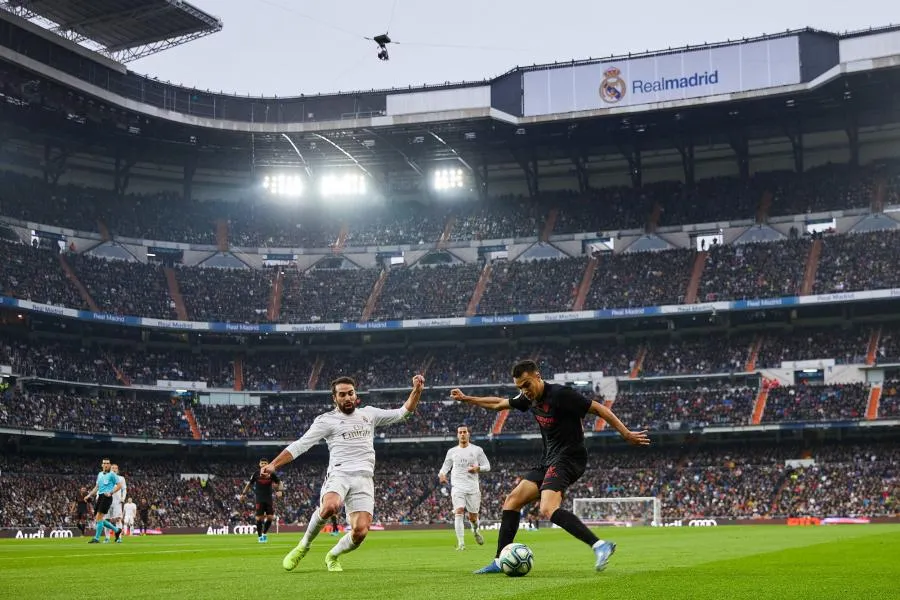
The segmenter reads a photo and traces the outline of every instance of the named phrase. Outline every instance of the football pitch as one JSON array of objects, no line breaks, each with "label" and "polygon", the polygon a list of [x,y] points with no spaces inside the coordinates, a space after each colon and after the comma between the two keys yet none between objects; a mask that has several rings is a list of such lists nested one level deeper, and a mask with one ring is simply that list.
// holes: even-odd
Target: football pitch
[{"label": "football pitch", "polygon": [[879,599],[900,598],[900,525],[866,525],[817,527],[733,526],[713,528],[603,529],[600,536],[618,542],[618,549],[606,573],[593,572],[593,555],[587,547],[558,530],[522,531],[516,540],[529,545],[535,553],[535,569],[523,579],[499,575],[476,576],[470,573],[493,557],[497,531],[486,531],[486,546],[475,546],[468,531],[467,550],[457,553],[452,530],[372,532],[362,548],[342,557],[343,573],[325,572],[324,555],[337,539],[323,533],[294,573],[282,570],[281,557],[298,541],[299,534],[270,534],[269,544],[258,544],[254,536],[182,536],[129,538],[122,544],[87,545],[87,539],[9,539],[0,541],[0,598],[74,599],[107,597],[134,599],[251,599],[274,598],[338,600],[342,598],[387,599],[485,599],[502,598],[555,600],[596,599],[747,599],[850,598]]}]

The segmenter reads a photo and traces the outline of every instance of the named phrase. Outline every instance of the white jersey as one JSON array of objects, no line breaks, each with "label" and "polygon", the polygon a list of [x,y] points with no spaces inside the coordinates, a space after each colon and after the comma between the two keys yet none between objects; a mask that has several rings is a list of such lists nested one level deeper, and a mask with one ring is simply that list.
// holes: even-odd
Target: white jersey
[{"label": "white jersey", "polygon": [[440,470],[440,474],[445,475],[449,472],[453,490],[468,493],[475,493],[479,491],[479,472],[472,473],[468,472],[469,467],[477,464],[481,472],[486,472],[490,470],[490,464],[482,448],[474,444],[470,444],[465,448],[458,446],[449,449],[444,462]]},{"label": "white jersey", "polygon": [[127,519],[134,520],[136,513],[137,507],[134,502],[129,502],[124,505],[124,518]]},{"label": "white jersey", "polygon": [[304,435],[299,439],[289,445],[287,449],[295,459],[324,438],[329,450],[328,474],[335,472],[341,473],[374,475],[375,460],[374,441],[374,431],[376,427],[400,422],[414,414],[403,408],[388,410],[367,406],[356,409],[350,416],[337,409],[318,416]]},{"label": "white jersey", "polygon": [[124,502],[127,497],[127,486],[125,478],[121,476],[117,476],[117,482],[121,483],[121,487],[117,493],[113,494],[113,502],[120,504],[124,503]]}]

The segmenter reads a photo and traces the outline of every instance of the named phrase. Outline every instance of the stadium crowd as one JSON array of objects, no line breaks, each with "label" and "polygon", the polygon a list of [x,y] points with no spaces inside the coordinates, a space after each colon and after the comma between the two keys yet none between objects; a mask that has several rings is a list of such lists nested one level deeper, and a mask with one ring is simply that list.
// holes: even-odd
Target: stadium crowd
[{"label": "stadium crowd", "polygon": [[698,291],[698,298],[704,301],[737,300],[790,296],[799,294],[809,249],[809,241],[805,239],[731,245],[715,245],[710,248]]},{"label": "stadium crowd", "polygon": [[400,320],[414,318],[432,318],[464,316],[473,291],[481,275],[482,267],[478,264],[466,264],[457,266],[440,265],[417,268],[392,268],[389,272],[371,320]]},{"label": "stadium crowd", "polygon": [[836,364],[864,364],[871,331],[866,328],[855,328],[845,329],[799,329],[767,333],[763,337],[757,361],[757,368],[779,368],[783,361],[834,359]]},{"label": "stadium crowd", "polygon": [[[428,318],[464,315],[481,274],[482,264],[399,267],[384,272],[380,267],[355,268],[346,260],[326,260],[304,272],[288,267],[285,272],[279,322],[353,322],[359,320],[378,279],[385,277],[372,313],[373,320]],[[808,239],[777,241],[711,247],[699,284],[698,301],[768,298],[799,293],[810,246]],[[642,252],[600,253],[583,308],[588,310],[684,303],[696,253],[688,248]],[[475,314],[487,315],[571,311],[589,259],[585,256],[495,262]],[[102,312],[171,319],[176,313],[164,272],[158,265],[101,258],[68,252],[65,257]],[[266,270],[178,266],[176,277],[191,320],[205,321],[266,322],[274,272]],[[894,269],[899,232],[876,232],[828,236],[819,262],[814,292],[880,289],[900,284]],[[8,296],[74,308],[87,308],[75,284],[69,280],[54,249],[0,241],[0,258],[6,266],[0,284]]]},{"label": "stadium crowd", "polygon": [[[900,453],[891,443],[873,443],[860,446],[844,444],[805,449],[795,445],[710,447],[697,450],[613,450],[591,453],[586,474],[569,490],[564,503],[568,508],[577,497],[658,496],[662,501],[664,521],[694,518],[751,518],[765,516],[875,516],[900,514]],[[166,460],[147,457],[113,457],[128,482],[129,494],[137,500],[146,497],[152,506],[153,527],[205,527],[252,522],[251,502],[239,503],[238,495],[255,467],[255,461]],[[27,462],[7,455],[0,457],[0,527],[72,526],[73,516],[70,505],[81,485],[91,487],[97,468],[96,461],[73,457],[28,458]],[[376,522],[451,523],[449,488],[438,483],[437,472],[443,459],[443,448],[415,458],[384,457],[376,464]],[[281,472],[285,487],[284,497],[275,502],[282,523],[305,523],[316,504],[326,460],[320,452],[295,463]],[[535,457],[485,445],[493,470],[481,475],[483,521],[498,521],[504,494],[519,474],[531,468]],[[814,458],[811,466],[790,467],[786,459]],[[23,478],[22,465],[28,464],[28,476]]]},{"label": "stadium crowd", "polygon": [[45,431],[64,431],[76,433],[112,434],[144,438],[190,438],[190,429],[180,404],[169,400],[137,401],[118,395],[109,395],[89,397],[62,392],[30,392],[25,394],[16,393],[0,396],[0,426]]},{"label": "stadium crowd", "polygon": [[885,381],[882,390],[882,395],[880,400],[878,417],[884,419],[895,419],[900,418],[900,380],[892,378],[892,379]]},{"label": "stadium crowd", "polygon": [[[65,258],[94,301],[102,312],[124,315],[147,316],[172,319],[177,317],[162,268],[156,264],[100,258],[85,254],[68,253]],[[202,277],[203,272],[198,270],[197,275]]]},{"label": "stadium crowd", "polygon": [[599,258],[585,303],[584,310],[676,304],[683,303],[692,269],[694,252],[687,249],[615,254],[604,253]]},{"label": "stadium crowd", "polygon": [[[149,438],[186,438],[191,436],[185,408],[192,410],[203,439],[292,439],[307,429],[317,415],[333,409],[328,394],[268,396],[251,405],[187,404],[162,392],[129,393],[125,392],[79,393],[59,385],[8,391],[0,397],[0,426],[35,430],[118,435]],[[635,385],[618,390],[613,409],[629,426],[657,431],[673,431],[718,426],[744,426],[750,424],[758,389],[751,383],[701,382],[673,382],[647,387]],[[763,422],[858,420],[865,417],[869,388],[863,384],[799,385],[772,388],[762,418]],[[429,389],[415,417],[381,432],[381,437],[394,437],[451,435],[458,424],[469,424],[474,436],[491,434],[497,414],[450,401],[446,389]],[[401,391],[362,393],[363,404],[389,408],[400,406],[406,395]],[[502,427],[503,434],[535,431],[532,415],[511,410]],[[468,390],[472,395],[509,396],[512,388],[475,387]],[[886,393],[880,418],[896,416],[896,393]],[[586,431],[594,431],[595,417],[587,415],[583,424]]]},{"label": "stadium crowd", "polygon": [[762,420],[768,422],[840,420],[858,420],[865,416],[869,393],[868,386],[860,383],[850,384],[815,385],[802,383],[796,386],[776,387],[770,390]]},{"label": "stadium crowd", "polygon": [[896,267],[900,245],[900,230],[869,232],[826,237],[823,242],[824,246],[816,276],[815,291],[819,293],[846,292],[873,289],[887,289],[900,286],[900,279]]},{"label": "stadium crowd", "polygon": [[[568,258],[534,260],[526,262],[498,262],[493,265],[485,292],[477,309],[478,314],[528,314],[544,312],[561,312],[571,310],[575,296],[584,275],[586,257],[566,257]],[[471,297],[474,286],[466,294]]]},{"label": "stadium crowd", "polygon": [[184,300],[188,318],[195,321],[214,321],[244,323],[253,323],[267,320],[267,312],[274,274],[269,270],[204,268],[187,270],[181,267],[178,279],[181,293]]},{"label": "stadium crowd", "polygon": [[[240,362],[244,391],[303,391],[313,382],[316,390],[327,390],[330,380],[343,375],[355,377],[361,389],[406,388],[413,373],[425,372],[430,386],[510,385],[509,366],[514,360],[524,358],[536,359],[543,375],[549,379],[558,373],[601,372],[607,376],[628,377],[636,366],[638,358],[643,355],[639,377],[743,372],[751,355],[751,347],[758,334],[763,336],[755,368],[779,368],[782,361],[834,358],[837,364],[864,363],[870,333],[866,328],[824,329],[771,330],[763,334],[712,332],[701,338],[695,336],[639,338],[605,337],[573,340],[569,343],[510,343],[504,340],[474,340],[464,345],[452,343],[382,345],[345,351],[334,347],[313,354],[303,348],[287,352],[275,348],[246,351],[230,351],[174,345],[148,345],[142,348],[121,344],[84,344],[80,342],[0,335],[0,347],[4,349],[15,374],[75,382],[109,384],[122,383],[155,385],[158,380],[197,381],[214,388],[234,388],[236,360]],[[884,333],[881,341],[890,348],[889,334]]]}]

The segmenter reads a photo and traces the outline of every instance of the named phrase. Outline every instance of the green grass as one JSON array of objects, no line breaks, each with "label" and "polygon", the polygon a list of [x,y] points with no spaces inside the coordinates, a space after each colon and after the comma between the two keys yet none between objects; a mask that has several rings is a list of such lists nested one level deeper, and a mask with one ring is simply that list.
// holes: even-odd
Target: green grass
[{"label": "green grass", "polygon": [[257,544],[254,536],[183,536],[130,538],[120,545],[87,545],[87,538],[0,541],[0,597],[38,599],[205,599],[212,598],[363,599],[470,600],[499,598],[556,600],[595,599],[768,599],[832,598],[878,600],[900,597],[900,525],[869,525],[802,528],[771,526],[663,529],[644,528],[604,530],[599,533],[620,544],[607,572],[595,574],[590,549],[557,529],[521,533],[516,540],[533,547],[536,568],[527,577],[515,579],[501,575],[477,576],[469,574],[492,558],[497,532],[486,532],[486,547],[477,547],[469,538],[466,552],[455,552],[453,531],[373,532],[362,548],[342,558],[343,574],[324,571],[324,554],[337,539],[322,534],[294,573],[283,572],[280,559],[299,538],[296,534],[271,535],[268,545]]}]

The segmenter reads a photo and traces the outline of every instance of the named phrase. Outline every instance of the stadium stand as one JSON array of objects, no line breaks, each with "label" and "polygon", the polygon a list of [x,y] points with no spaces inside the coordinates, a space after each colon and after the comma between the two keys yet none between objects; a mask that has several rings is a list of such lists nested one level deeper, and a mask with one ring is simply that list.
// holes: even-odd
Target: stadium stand
[{"label": "stadium stand", "polygon": [[[665,519],[823,515],[900,516],[897,432],[900,404],[895,363],[900,363],[900,338],[893,299],[859,294],[809,304],[779,297],[898,288],[900,161],[892,159],[897,115],[884,107],[897,74],[847,72],[796,98],[807,141],[773,116],[787,100],[747,99],[733,111],[726,103],[647,115],[640,111],[514,127],[492,118],[428,124],[426,136],[403,125],[364,130],[364,119],[389,117],[386,92],[260,99],[190,90],[103,66],[2,21],[0,46],[39,64],[0,60],[0,103],[5,155],[0,181],[0,291],[6,297],[55,305],[50,309],[7,302],[0,310],[0,527],[72,524],[67,503],[96,470],[95,447],[119,451],[134,496],[151,500],[155,526],[247,524],[254,510],[235,501],[259,454],[271,455],[332,406],[327,388],[335,376],[356,378],[364,404],[391,408],[403,402],[413,373],[424,372],[429,386],[414,418],[378,432],[377,521],[445,524],[451,519],[448,487],[439,485],[435,473],[458,425],[467,423],[495,466],[482,477],[483,520],[496,520],[513,477],[535,465],[538,432],[531,414],[488,412],[448,400],[448,387],[462,385],[475,394],[505,396],[515,393],[509,370],[514,359],[534,358],[545,378],[566,372],[584,394],[609,404],[631,428],[650,428],[655,445],[646,451],[627,449],[591,415],[583,420],[591,456],[587,472],[567,493],[566,506],[577,496],[655,496],[662,500]],[[286,204],[264,192],[253,177],[287,165],[315,177],[334,168],[370,169],[379,194],[332,204],[326,193]],[[303,523],[316,504],[326,465],[319,447],[283,472],[289,484],[277,507],[284,523]],[[425,189],[431,165],[451,158],[466,166],[466,188],[456,197]],[[599,319],[529,323],[517,315],[622,308]],[[384,321],[486,316],[447,327],[391,329]],[[174,271],[142,262],[154,241],[177,248]],[[168,323],[136,326],[115,314],[233,324],[229,327]],[[140,102],[189,115],[188,124],[133,107]],[[381,268],[384,253],[401,247],[407,266]],[[58,306],[110,314],[60,319]],[[767,299],[719,311],[701,303]],[[305,132],[260,134],[285,123],[302,124]],[[68,74],[65,84],[41,75],[44,65]],[[582,254],[596,238],[616,251]],[[511,260],[486,258],[490,245],[506,249]],[[214,268],[212,256],[247,269]],[[114,101],[84,92],[87,80]],[[803,58],[803,84],[817,66]],[[337,333],[323,323],[354,323]],[[437,251],[448,264],[429,264]]]},{"label": "stadium stand", "polygon": [[[572,489],[566,500],[568,507],[573,497],[661,496],[664,520],[706,517],[725,518],[819,514],[872,517],[897,514],[900,457],[895,446],[886,442],[860,445],[842,444],[806,449],[788,443],[777,448],[753,446],[715,447],[685,455],[678,452],[618,450],[592,454],[585,475]],[[253,517],[249,506],[240,506],[234,501],[253,469],[255,461],[213,460],[162,460],[146,458],[120,461],[132,497],[151,501],[153,526],[174,527],[248,523]],[[32,458],[28,463],[34,473],[20,478],[21,464],[4,455],[0,460],[0,526],[64,526],[71,517],[68,507],[79,486],[91,482],[96,461],[75,458],[59,459]],[[443,457],[435,454],[426,459],[379,458],[375,478],[380,501],[376,507],[376,522],[445,523],[451,521],[448,489],[437,484],[436,472]],[[282,473],[288,485],[278,510],[285,523],[304,522],[315,505],[325,465],[320,457],[292,465]],[[529,469],[534,457],[488,450],[494,468],[482,476],[482,520],[498,520],[504,491],[508,488],[507,473],[519,473]],[[816,464],[795,469],[785,466],[785,459],[811,456]],[[213,473],[214,479],[181,478],[180,473]]]},{"label": "stadium stand", "polygon": [[734,300],[789,296],[798,294],[804,271],[805,262],[809,253],[809,240],[801,239],[764,243],[733,245],[720,245],[710,248],[698,295],[703,301]]},{"label": "stadium stand", "polygon": [[373,316],[373,320],[400,320],[413,318],[457,317],[465,315],[467,305],[481,273],[481,265],[471,264],[455,266],[438,265],[420,267],[394,268],[390,270]]}]

